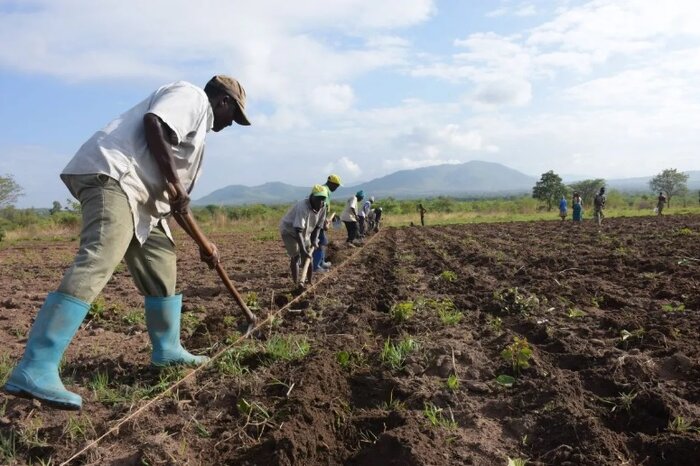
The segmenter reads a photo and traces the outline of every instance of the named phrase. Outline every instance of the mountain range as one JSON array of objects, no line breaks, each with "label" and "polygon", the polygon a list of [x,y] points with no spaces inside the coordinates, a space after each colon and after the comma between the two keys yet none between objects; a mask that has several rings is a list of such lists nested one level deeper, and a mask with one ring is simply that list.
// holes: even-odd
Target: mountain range
[{"label": "mountain range", "polygon": [[[402,199],[433,197],[442,195],[456,197],[472,198],[477,197],[494,197],[529,193],[538,179],[498,163],[479,161],[472,161],[460,164],[446,164],[408,170],[403,170],[366,182],[340,188],[332,195],[336,199],[344,199],[361,188],[366,194],[378,197],[392,197]],[[270,182],[257,186],[231,185],[214,191],[194,201],[193,205],[236,205],[260,203],[265,204],[275,204],[288,203],[308,195],[311,187],[300,187],[278,182]],[[649,192],[650,177],[643,177],[606,180],[606,187],[628,192]],[[700,189],[700,171],[689,171],[688,189]],[[572,176],[570,180],[564,179],[565,183],[581,178]]]}]

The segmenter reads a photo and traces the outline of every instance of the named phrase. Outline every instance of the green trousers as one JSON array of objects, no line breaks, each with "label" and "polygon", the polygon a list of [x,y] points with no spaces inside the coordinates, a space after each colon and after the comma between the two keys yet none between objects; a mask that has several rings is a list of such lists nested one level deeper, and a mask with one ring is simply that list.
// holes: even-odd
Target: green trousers
[{"label": "green trousers", "polygon": [[127,197],[117,181],[104,174],[96,175],[74,175],[67,177],[67,182],[80,201],[82,213],[82,226],[79,249],[72,266],[67,270],[57,291],[77,298],[90,304],[106,285],[120,261],[124,259],[138,289],[144,296],[165,297],[175,294],[176,274],[176,258],[174,246],[160,226],[153,229],[146,242],[142,246],[135,237],[133,219]]}]

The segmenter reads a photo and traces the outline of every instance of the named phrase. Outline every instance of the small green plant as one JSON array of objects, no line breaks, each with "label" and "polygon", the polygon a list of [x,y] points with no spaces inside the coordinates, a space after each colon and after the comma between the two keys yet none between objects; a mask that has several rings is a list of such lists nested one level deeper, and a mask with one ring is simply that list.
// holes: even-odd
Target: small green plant
[{"label": "small green plant", "polygon": [[498,384],[503,386],[507,388],[511,388],[515,383],[516,379],[513,377],[508,375],[502,374],[496,377],[496,381]]},{"label": "small green plant", "polygon": [[526,459],[518,458],[512,458],[508,457],[508,459],[507,466],[525,466],[527,465],[527,461]]},{"label": "small green plant", "polygon": [[487,322],[492,331],[498,335],[502,334],[503,328],[503,322],[501,318],[500,317],[488,315],[487,318]]},{"label": "small green plant", "polygon": [[640,328],[632,331],[629,331],[625,329],[621,330],[620,335],[620,339],[622,343],[627,344],[632,341],[641,341],[645,334],[645,330],[642,328]]},{"label": "small green plant", "polygon": [[683,236],[691,236],[695,234],[695,233],[691,228],[687,227],[683,227],[678,230],[677,234]]},{"label": "small green plant", "polygon": [[94,434],[94,427],[89,417],[85,416],[73,417],[75,416],[69,416],[63,431],[63,435],[67,435],[71,442],[82,441],[87,439],[89,435]]},{"label": "small green plant", "polygon": [[145,314],[142,310],[138,309],[134,309],[127,312],[122,318],[123,321],[128,324],[131,325],[145,324]]},{"label": "small green plant", "polygon": [[223,374],[233,376],[239,376],[247,373],[251,370],[243,364],[244,358],[245,359],[256,352],[254,347],[246,343],[242,345],[233,347],[224,353],[216,362],[217,369]]},{"label": "small green plant", "polygon": [[409,337],[405,337],[396,344],[392,343],[391,339],[387,339],[384,344],[381,354],[381,361],[387,366],[395,370],[403,368],[407,356],[418,348],[418,343],[413,339]]},{"label": "small green plant", "polygon": [[0,431],[0,459],[6,460],[6,464],[13,464],[15,460],[17,453],[17,437],[16,433],[12,430],[8,431]]},{"label": "small green plant", "polygon": [[396,322],[400,323],[408,321],[414,314],[414,303],[410,301],[396,303],[392,306],[389,312],[390,317]]},{"label": "small green plant", "polygon": [[193,417],[192,419],[195,431],[198,436],[202,438],[209,438],[211,437],[211,433],[206,429],[204,425],[199,422],[198,420]]},{"label": "small green plant", "polygon": [[457,425],[452,412],[448,407],[449,416],[445,416],[443,408],[439,408],[432,403],[426,402],[424,405],[423,413],[433,427],[443,427],[449,429],[455,429]]},{"label": "small green plant", "polygon": [[380,408],[385,411],[401,411],[405,409],[405,403],[397,398],[394,398],[393,393],[393,388],[390,394],[389,400],[383,403]]},{"label": "small green plant", "polygon": [[494,292],[494,299],[498,304],[501,312],[508,314],[516,314],[521,313],[526,314],[539,306],[539,299],[533,295],[525,294],[520,291],[518,287],[514,287]]},{"label": "small green plant", "polygon": [[446,381],[446,385],[449,390],[454,391],[459,387],[459,379],[455,374],[451,374],[447,379]]},{"label": "small green plant", "polygon": [[457,279],[457,275],[456,273],[452,271],[447,270],[442,272],[439,274],[438,279],[446,282],[452,282],[456,280]]},{"label": "small green plant", "polygon": [[685,310],[685,306],[683,303],[675,305],[676,304],[671,303],[662,305],[662,310],[665,312],[684,312]]},{"label": "small green plant", "polygon": [[99,321],[103,319],[106,311],[106,306],[105,301],[103,297],[99,296],[92,302],[88,311],[88,315],[91,319],[95,321]]},{"label": "small green plant", "polygon": [[570,308],[568,312],[567,316],[572,319],[577,318],[585,317],[587,314],[583,311],[577,308]]},{"label": "small green plant", "polygon": [[681,416],[676,416],[673,420],[669,421],[668,426],[668,430],[674,432],[678,433],[689,432],[700,432],[700,428],[692,425],[688,420]]},{"label": "small green plant", "polygon": [[13,368],[13,362],[10,357],[8,353],[2,353],[0,356],[0,385],[4,385],[8,378]]},{"label": "small green plant", "polygon": [[248,307],[251,311],[256,311],[260,310],[259,298],[257,293],[253,291],[249,292],[245,295],[245,302]]},{"label": "small green plant", "polygon": [[310,344],[306,337],[302,337],[290,335],[286,336],[274,335],[265,343],[265,355],[273,360],[282,360],[289,361],[303,358],[310,352]]},{"label": "small green plant", "polygon": [[20,436],[21,443],[26,446],[30,448],[39,447],[44,447],[48,445],[45,441],[41,439],[39,435],[39,431],[43,426],[43,421],[38,418],[34,418],[24,426],[24,428],[19,432]]},{"label": "small green plant", "polygon": [[634,399],[637,397],[637,392],[632,391],[628,393],[621,392],[618,397],[595,397],[599,400],[611,406],[610,411],[612,412],[621,411],[630,412],[633,406]]},{"label": "small green plant", "polygon": [[365,355],[360,351],[339,351],[336,356],[337,361],[342,368],[348,370],[352,369],[354,367],[358,367],[366,365],[367,361]]},{"label": "small green plant", "polygon": [[192,334],[199,325],[200,325],[201,321],[198,316],[191,312],[181,313],[181,328],[189,334]]},{"label": "small green plant", "polygon": [[450,326],[458,324],[462,320],[463,316],[462,312],[461,312],[455,308],[453,303],[450,300],[448,304],[443,305],[438,308],[438,314],[441,321],[444,325]]},{"label": "small green plant", "polygon": [[526,338],[520,338],[516,336],[514,338],[514,342],[506,347],[501,353],[501,357],[512,366],[513,371],[518,375],[524,369],[529,368],[529,361],[532,357],[532,350]]}]

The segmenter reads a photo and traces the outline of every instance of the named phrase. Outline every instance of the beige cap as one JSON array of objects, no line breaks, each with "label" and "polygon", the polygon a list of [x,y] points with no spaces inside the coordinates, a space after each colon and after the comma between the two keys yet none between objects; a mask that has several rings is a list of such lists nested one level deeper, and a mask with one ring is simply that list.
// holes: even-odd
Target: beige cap
[{"label": "beige cap", "polygon": [[235,120],[240,125],[249,125],[251,124],[245,112],[246,93],[239,81],[234,78],[224,75],[216,75],[209,81],[208,85],[216,86],[231,96],[237,103],[240,109],[240,113]]}]

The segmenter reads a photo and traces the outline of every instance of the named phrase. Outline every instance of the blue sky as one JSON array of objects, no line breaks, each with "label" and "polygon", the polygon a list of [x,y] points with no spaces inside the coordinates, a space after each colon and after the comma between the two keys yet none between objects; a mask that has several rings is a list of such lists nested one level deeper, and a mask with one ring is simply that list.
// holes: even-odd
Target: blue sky
[{"label": "blue sky", "polygon": [[697,151],[700,146],[700,9],[693,0],[495,1],[368,0],[228,1],[156,1],[0,0],[0,122],[5,134],[0,174],[12,174],[26,192],[18,206],[50,206],[53,200],[64,201],[68,194],[57,175],[87,137],[164,83],[182,79],[203,85],[212,74],[224,73],[238,77],[248,92],[251,128],[235,127],[208,137],[203,175],[193,195],[199,197],[229,184],[256,185],[270,180],[308,186],[337,171],[349,185],[401,169],[478,160],[496,161],[534,176],[551,169],[561,174],[616,178],[656,174],[663,169],[699,170]]}]

